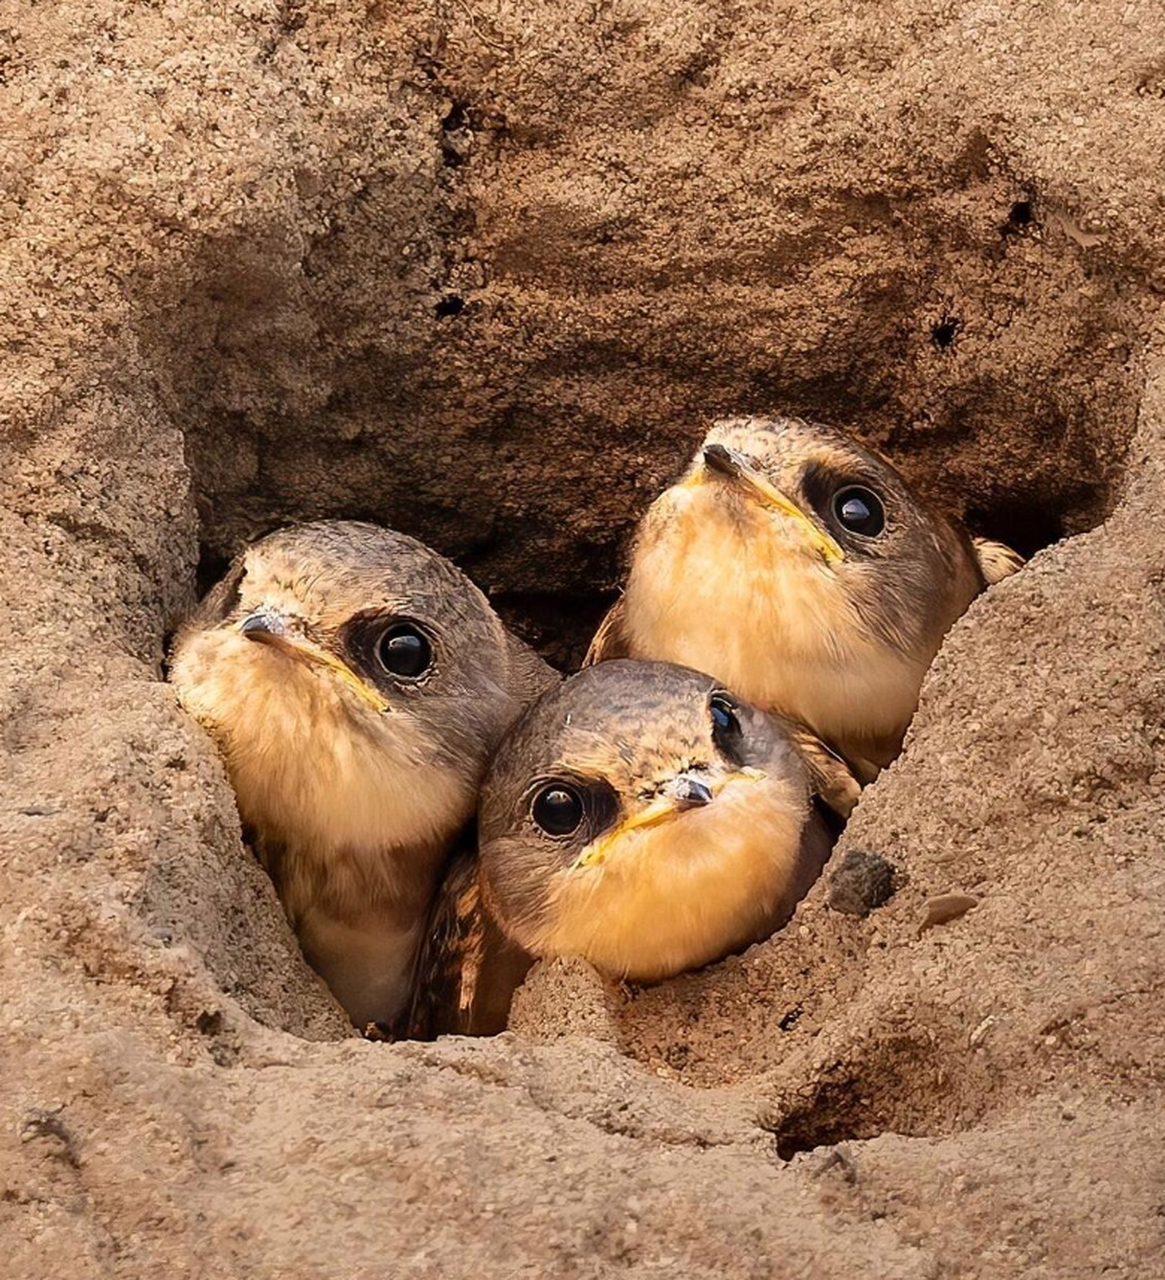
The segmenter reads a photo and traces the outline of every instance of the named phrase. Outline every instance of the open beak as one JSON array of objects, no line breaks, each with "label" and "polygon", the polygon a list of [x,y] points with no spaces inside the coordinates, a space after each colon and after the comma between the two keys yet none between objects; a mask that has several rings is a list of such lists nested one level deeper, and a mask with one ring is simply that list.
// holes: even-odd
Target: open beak
[{"label": "open beak", "polygon": [[260,610],[243,619],[237,626],[238,633],[248,640],[275,649],[289,658],[303,663],[330,671],[375,711],[382,713],[388,711],[388,704],[381,695],[371,688],[338,658],[317,647],[300,634],[284,616],[271,610]]},{"label": "open beak", "polygon": [[632,832],[664,823],[689,809],[706,806],[729,785],[758,781],[766,776],[762,770],[745,768],[713,779],[698,776],[692,772],[680,773],[665,785],[659,795],[643,808],[628,817],[612,830],[591,843],[578,857],[571,870],[601,864],[623,837]]},{"label": "open beak", "polygon": [[764,477],[745,456],[718,443],[706,445],[703,451],[703,463],[705,469],[741,483],[748,487],[757,499],[794,521],[810,545],[819,552],[828,564],[845,559],[845,553],[830,535],[822,531],[802,509]]}]

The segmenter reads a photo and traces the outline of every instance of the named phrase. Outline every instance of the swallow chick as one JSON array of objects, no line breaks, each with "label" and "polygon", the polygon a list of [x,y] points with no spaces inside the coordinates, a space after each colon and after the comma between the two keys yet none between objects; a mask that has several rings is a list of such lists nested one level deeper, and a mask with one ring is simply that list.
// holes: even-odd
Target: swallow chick
[{"label": "swallow chick", "polygon": [[411,537],[367,524],[334,520],[282,529],[247,548],[181,631],[173,647],[170,675],[184,707],[209,730],[222,750],[241,814],[307,957],[357,1026],[392,1023],[407,1006],[417,950],[442,866],[473,813],[486,760],[512,719],[557,677],[503,626],[480,591],[452,564]]},{"label": "swallow chick", "polygon": [[657,658],[709,671],[757,705],[799,719],[855,763],[866,781],[897,755],[917,703],[922,680],[947,631],[985,587],[1019,569],[1022,559],[1000,543],[970,538],[960,525],[923,503],[889,462],[835,428],[794,419],[741,418],[718,423],[711,429],[684,477],[650,506],[634,538],[627,588],[599,629],[586,659],[591,663],[614,657]]},{"label": "swallow chick", "polygon": [[[478,807],[478,865],[461,864],[439,902],[419,978],[421,1008],[445,1007],[436,1030],[496,1031],[503,1027],[510,996],[532,958],[580,957],[611,977],[651,982],[705,965],[767,937],[786,923],[824,864],[859,792],[844,763],[804,732],[747,704],[711,677],[689,669],[657,662],[613,661],[583,671],[540,699],[503,740],[487,773]],[[415,1029],[433,1031],[432,1017],[413,1020]]]}]

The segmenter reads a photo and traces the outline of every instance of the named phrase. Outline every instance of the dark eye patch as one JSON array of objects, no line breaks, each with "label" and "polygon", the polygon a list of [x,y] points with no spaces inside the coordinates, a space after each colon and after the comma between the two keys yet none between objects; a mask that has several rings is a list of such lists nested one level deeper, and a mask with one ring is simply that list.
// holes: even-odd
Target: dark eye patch
[{"label": "dark eye patch", "polygon": [[803,494],[815,512],[835,535],[840,535],[850,547],[857,543],[868,543],[882,533],[888,521],[885,488],[881,481],[856,471],[845,471],[819,463],[810,463],[803,475],[801,485]]},{"label": "dark eye patch", "polygon": [[585,778],[565,774],[561,776],[547,776],[536,781],[527,793],[526,812],[531,823],[542,836],[561,841],[574,849],[581,848],[614,825],[618,819],[620,810],[618,798],[610,784],[603,779]]},{"label": "dark eye patch", "polygon": [[421,683],[433,674],[437,664],[439,646],[430,628],[416,619],[380,612],[370,612],[354,616],[340,630],[338,639],[351,664],[371,681],[381,686]]}]

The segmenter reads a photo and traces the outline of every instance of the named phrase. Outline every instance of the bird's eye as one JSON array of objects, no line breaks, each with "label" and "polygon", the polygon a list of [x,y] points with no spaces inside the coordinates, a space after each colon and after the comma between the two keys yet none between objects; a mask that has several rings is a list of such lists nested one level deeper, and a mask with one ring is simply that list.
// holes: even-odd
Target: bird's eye
[{"label": "bird's eye", "polygon": [[548,835],[560,837],[569,835],[576,831],[582,822],[584,814],[582,799],[575,789],[562,783],[557,782],[546,786],[535,796],[531,809],[531,815],[536,825]]},{"label": "bird's eye", "polygon": [[863,486],[852,485],[839,490],[833,499],[833,511],[841,526],[848,531],[872,538],[878,536],[885,528],[885,514],[882,502],[872,490]]},{"label": "bird's eye", "polygon": [[739,756],[742,732],[735,705],[725,693],[714,693],[709,700],[709,711],[712,722],[712,736],[715,744],[722,754],[734,761],[739,761]]},{"label": "bird's eye", "polygon": [[385,670],[393,675],[407,679],[417,679],[430,669],[433,661],[432,647],[428,638],[415,626],[406,622],[389,627],[377,641],[376,651],[379,661]]}]

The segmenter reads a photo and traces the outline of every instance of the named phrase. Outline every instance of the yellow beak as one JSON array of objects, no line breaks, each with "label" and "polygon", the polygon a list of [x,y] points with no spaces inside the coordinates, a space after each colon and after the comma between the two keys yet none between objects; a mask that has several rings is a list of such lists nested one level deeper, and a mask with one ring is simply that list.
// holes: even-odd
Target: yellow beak
[{"label": "yellow beak", "polygon": [[[573,870],[601,864],[623,837],[634,831],[656,826],[672,819],[687,810],[688,806],[672,796],[660,795],[639,811],[629,816],[611,831],[601,836],[586,847],[572,865]],[[714,798],[729,785],[759,781],[767,776],[762,770],[745,768],[716,779],[709,788]]]},{"label": "yellow beak", "polygon": [[238,624],[237,631],[247,639],[278,650],[289,658],[330,671],[374,710],[381,714],[390,708],[385,699],[366,683],[338,658],[312,644],[301,636],[290,632],[283,618],[273,613],[261,612],[250,615]]},{"label": "yellow beak", "polygon": [[828,564],[845,560],[845,553],[832,536],[822,531],[802,509],[769,481],[741,455],[717,443],[705,447],[703,454],[703,465],[693,478],[702,480],[709,470],[739,481],[748,486],[759,501],[794,521],[810,545],[819,552]]}]

